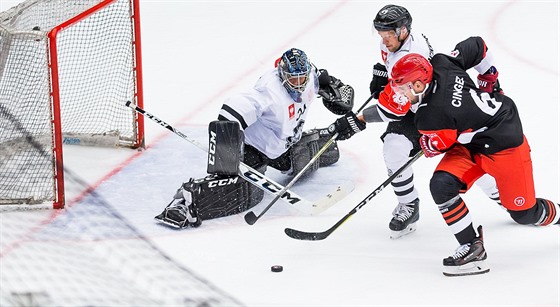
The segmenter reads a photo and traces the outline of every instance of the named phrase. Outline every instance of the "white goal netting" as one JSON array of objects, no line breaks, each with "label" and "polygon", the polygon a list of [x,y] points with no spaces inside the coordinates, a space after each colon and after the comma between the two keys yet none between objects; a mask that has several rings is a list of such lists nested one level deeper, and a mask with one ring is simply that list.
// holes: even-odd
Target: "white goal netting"
[{"label": "white goal netting", "polygon": [[210,283],[179,264],[163,253],[122,217],[100,196],[93,193],[85,200],[74,206],[59,210],[0,210],[0,306],[241,306],[239,302]]},{"label": "white goal netting", "polygon": [[[141,96],[141,72],[139,35],[137,9],[138,0],[27,0],[16,6],[0,13],[0,204],[26,203],[35,204],[53,200],[57,208],[64,205],[63,182],[61,170],[63,144],[109,146],[142,147],[143,130],[139,116],[124,104],[128,101],[136,102]],[[38,143],[47,155],[39,155],[33,147]]]}]

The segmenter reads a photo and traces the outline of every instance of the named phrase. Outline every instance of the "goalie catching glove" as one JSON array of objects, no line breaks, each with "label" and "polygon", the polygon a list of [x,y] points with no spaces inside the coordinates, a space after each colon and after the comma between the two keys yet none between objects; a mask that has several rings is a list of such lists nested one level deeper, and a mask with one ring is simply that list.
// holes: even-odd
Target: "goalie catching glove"
[{"label": "goalie catching glove", "polygon": [[328,110],[337,115],[343,115],[352,110],[354,99],[354,90],[351,86],[343,84],[340,80],[328,74],[327,70],[321,69],[319,71],[319,89],[318,94],[322,97],[323,103]]}]

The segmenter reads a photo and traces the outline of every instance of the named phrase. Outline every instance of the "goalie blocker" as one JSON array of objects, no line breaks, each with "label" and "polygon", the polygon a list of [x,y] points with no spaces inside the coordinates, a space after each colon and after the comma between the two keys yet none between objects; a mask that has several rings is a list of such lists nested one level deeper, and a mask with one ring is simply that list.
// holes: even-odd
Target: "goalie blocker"
[{"label": "goalie blocker", "polygon": [[[209,146],[207,170],[210,175],[200,179],[192,178],[178,189],[169,205],[155,219],[175,228],[196,227],[200,226],[202,221],[237,214],[250,209],[262,201],[264,195],[264,191],[256,187],[237,175],[239,163],[243,156],[244,138],[238,122],[230,121],[214,121],[209,124]],[[322,132],[323,130],[312,129],[303,133],[300,140],[278,159],[288,159],[292,175],[299,173],[318,151],[330,138],[330,134]],[[309,175],[321,166],[326,166],[337,162],[339,158],[338,148],[335,141],[312,166],[308,169],[304,175]],[[253,166],[260,172],[264,173],[267,165],[275,166],[285,163],[275,160],[266,160],[263,165]]]}]

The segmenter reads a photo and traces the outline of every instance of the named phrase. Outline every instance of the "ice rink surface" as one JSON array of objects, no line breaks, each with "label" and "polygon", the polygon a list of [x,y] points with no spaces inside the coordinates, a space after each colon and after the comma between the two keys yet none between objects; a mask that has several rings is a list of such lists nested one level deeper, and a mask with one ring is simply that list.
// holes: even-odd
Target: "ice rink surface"
[{"label": "ice rink surface", "polygon": [[[146,150],[64,147],[65,167],[80,177],[144,235],[174,260],[200,275],[247,306],[560,306],[560,232],[558,227],[538,228],[517,225],[475,186],[464,197],[475,223],[483,225],[490,272],[484,275],[455,278],[443,277],[440,263],[458,247],[430,195],[428,183],[438,158],[422,158],[414,164],[416,186],[421,196],[421,209],[417,232],[397,240],[390,240],[388,225],[397,200],[390,188],[383,191],[325,240],[315,242],[294,240],[283,234],[286,227],[309,231],[323,231],[332,226],[386,179],[380,137],[386,124],[369,124],[367,130],[340,144],[341,158],[335,165],[320,169],[308,179],[295,184],[292,190],[313,201],[344,182],[352,182],[356,189],[338,204],[319,216],[306,216],[285,202],[279,202],[253,226],[246,225],[242,214],[204,222],[199,229],[176,230],[155,223],[153,217],[161,212],[182,182],[205,176],[206,153],[146,119]],[[296,47],[304,50],[317,67],[326,69],[356,90],[355,109],[368,99],[372,65],[380,61],[379,37],[371,31],[373,17],[386,2],[376,1],[177,1],[141,1],[145,102],[145,109],[199,141],[205,142],[208,122],[214,120],[225,98],[252,86],[287,48]],[[560,201],[559,3],[555,1],[402,1],[394,3],[407,7],[413,16],[413,29],[427,35],[437,52],[448,52],[460,41],[470,36],[482,36],[494,55],[502,88],[516,103],[531,147],[537,196]],[[318,99],[309,112],[306,128],[325,127],[336,119]],[[68,186],[67,205],[73,207],[89,205],[82,186]],[[286,185],[291,179],[270,169],[266,174]],[[0,12],[20,1],[2,0]],[[267,197],[254,210],[258,214],[273,198]],[[284,271],[276,274],[270,271],[271,265],[283,265]]]}]

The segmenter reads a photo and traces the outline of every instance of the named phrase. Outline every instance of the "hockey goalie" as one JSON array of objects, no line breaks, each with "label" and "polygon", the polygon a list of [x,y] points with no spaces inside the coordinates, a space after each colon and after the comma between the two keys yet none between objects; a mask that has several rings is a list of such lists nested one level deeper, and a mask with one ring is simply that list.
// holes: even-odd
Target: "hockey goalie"
[{"label": "hockey goalie", "polygon": [[[209,147],[207,165],[208,176],[200,179],[191,179],[181,185],[170,204],[154,219],[176,228],[197,227],[205,220],[237,214],[256,206],[264,198],[264,191],[237,176],[240,161],[264,174],[268,166],[289,175],[298,175],[304,168],[336,132],[338,141],[348,138],[359,128],[350,124],[356,118],[352,111],[354,95],[354,89],[329,74],[326,70],[316,68],[301,49],[291,48],[282,55],[275,63],[275,67],[260,77],[254,87],[250,91],[227,98],[219,113],[218,120],[209,123]],[[322,97],[323,103],[328,110],[337,115],[344,115],[327,128],[302,131],[312,101],[318,96]],[[338,161],[339,157],[338,147],[335,140],[328,148],[302,175],[308,176],[320,167],[330,165]]]}]

